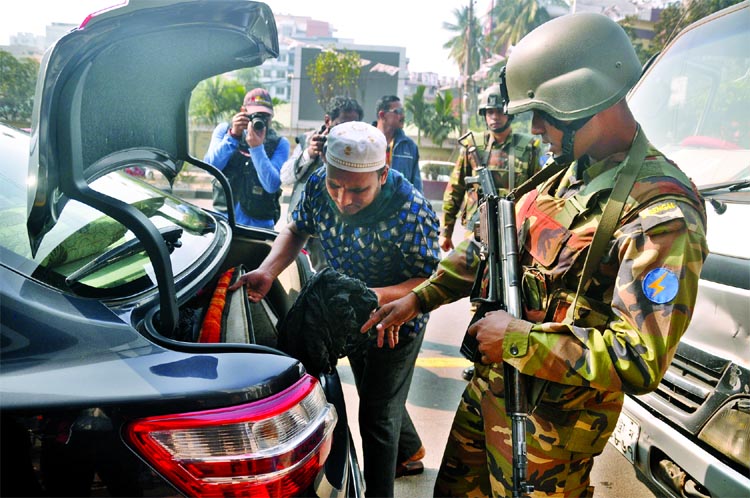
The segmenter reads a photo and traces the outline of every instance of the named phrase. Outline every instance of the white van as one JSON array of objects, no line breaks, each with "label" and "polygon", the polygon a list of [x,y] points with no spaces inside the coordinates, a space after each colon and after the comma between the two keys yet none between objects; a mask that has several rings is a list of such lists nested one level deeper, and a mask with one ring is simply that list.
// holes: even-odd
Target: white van
[{"label": "white van", "polygon": [[710,253],[702,271],[696,308],[690,325],[657,391],[641,396],[626,396],[624,408],[611,442],[638,468],[641,477],[660,495],[679,497],[750,497],[750,1],[745,1],[693,24],[681,32],[651,64],[629,96],[629,104],[651,142],[690,176],[705,197],[708,219],[707,236]]}]

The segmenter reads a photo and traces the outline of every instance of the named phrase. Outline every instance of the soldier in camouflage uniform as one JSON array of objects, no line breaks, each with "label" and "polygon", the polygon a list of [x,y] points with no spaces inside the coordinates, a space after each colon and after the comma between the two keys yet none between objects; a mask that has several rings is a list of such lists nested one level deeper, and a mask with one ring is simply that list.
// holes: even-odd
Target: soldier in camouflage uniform
[{"label": "soldier in camouflage uniform", "polygon": [[[511,126],[513,118],[504,112],[499,84],[493,84],[481,94],[477,112],[485,122],[488,130],[483,136],[483,144],[478,147],[478,155],[482,161],[493,173],[495,183],[501,195],[505,195],[513,188],[529,178],[539,169],[538,156],[538,142],[532,135],[521,133],[513,133]],[[477,170],[481,165],[476,164],[467,147],[462,147],[445,191],[443,201],[443,215],[441,235],[439,240],[442,250],[447,252],[454,248],[452,237],[458,216],[469,234],[473,231],[474,218],[478,205],[478,186],[468,186],[464,178],[477,175]],[[509,164],[513,165],[514,175],[508,175]]]},{"label": "soldier in camouflage uniform", "polygon": [[[507,362],[529,378],[531,410],[527,421],[528,481],[534,488],[533,496],[593,496],[589,478],[595,456],[602,452],[619,416],[625,392],[638,395],[656,389],[692,316],[701,268],[707,253],[704,203],[688,178],[647,141],[623,98],[639,77],[641,68],[628,37],[617,23],[599,14],[583,13],[564,16],[543,24],[521,40],[510,56],[504,81],[511,114],[533,110],[532,132],[540,134],[563,169],[519,199],[516,209],[523,276],[523,318],[515,318],[503,311],[490,312],[468,329],[478,340],[482,359],[459,404],[435,486],[435,496],[511,496],[511,430],[505,408],[502,362]],[[388,338],[415,312],[425,312],[469,294],[477,256],[476,245],[467,242],[448,255],[434,275],[410,294],[379,309],[362,329],[376,325],[378,333]],[[594,261],[592,278],[582,279],[584,262],[616,180],[630,163],[640,167],[611,236],[607,237],[602,256]],[[631,162],[630,155],[644,158]]]}]

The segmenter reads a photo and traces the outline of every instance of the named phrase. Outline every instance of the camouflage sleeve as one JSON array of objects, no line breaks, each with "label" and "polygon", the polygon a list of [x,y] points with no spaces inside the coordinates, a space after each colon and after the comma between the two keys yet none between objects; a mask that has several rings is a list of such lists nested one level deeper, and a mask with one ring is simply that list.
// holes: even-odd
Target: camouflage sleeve
[{"label": "camouflage sleeve", "polygon": [[466,157],[466,150],[462,148],[452,172],[443,197],[443,218],[442,225],[444,235],[451,236],[453,232],[458,214],[463,203],[465,193],[467,189],[464,179],[466,175],[465,167]]},{"label": "camouflage sleeve", "polygon": [[707,253],[704,224],[699,213],[690,205],[669,200],[654,204],[642,210],[637,219],[615,231],[615,241],[608,256],[619,262],[612,294],[611,311],[606,327],[594,328],[551,322],[526,326],[515,326],[507,331],[503,345],[504,359],[524,373],[563,384],[639,394],[651,391],[657,387],[673,356],[677,345],[688,325],[694,308],[700,272]]},{"label": "camouflage sleeve", "polygon": [[473,238],[465,238],[456,247],[440,261],[436,270],[427,280],[413,289],[420,303],[420,307],[423,312],[431,311],[444,304],[450,303],[469,295],[471,291],[479,265],[479,245]]}]

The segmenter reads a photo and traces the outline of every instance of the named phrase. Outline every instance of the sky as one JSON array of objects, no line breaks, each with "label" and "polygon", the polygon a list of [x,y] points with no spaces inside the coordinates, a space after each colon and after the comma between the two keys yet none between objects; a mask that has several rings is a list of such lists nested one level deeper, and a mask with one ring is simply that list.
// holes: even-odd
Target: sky
[{"label": "sky", "polygon": [[[368,3],[351,0],[267,0],[275,14],[307,16],[317,20],[329,22],[335,30],[334,36],[351,40],[356,44],[406,47],[406,56],[409,60],[409,70],[413,72],[435,72],[442,76],[457,76],[460,70],[449,60],[448,51],[441,47],[453,36],[452,32],[443,29],[443,22],[455,22],[453,11],[467,5],[469,0],[379,0]],[[20,2],[14,2],[11,10],[5,2],[0,20],[0,45],[7,45],[11,35],[20,32],[28,32],[38,35],[44,35],[46,26],[52,22],[73,23],[78,24],[90,13],[115,4],[120,0],[25,0]],[[474,6],[476,14],[482,17],[492,0],[475,0]]]}]

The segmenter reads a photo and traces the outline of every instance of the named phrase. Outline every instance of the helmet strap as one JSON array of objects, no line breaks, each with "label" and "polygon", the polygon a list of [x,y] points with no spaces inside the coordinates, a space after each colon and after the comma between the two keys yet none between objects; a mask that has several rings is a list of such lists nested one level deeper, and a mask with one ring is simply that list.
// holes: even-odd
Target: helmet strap
[{"label": "helmet strap", "polygon": [[[491,132],[496,133],[501,133],[505,131],[510,127],[513,120],[514,116],[508,115],[507,118],[506,124],[499,128],[490,129],[488,126],[488,128]],[[485,122],[486,124],[486,119]]]},{"label": "helmet strap", "polygon": [[[564,162],[568,163],[574,161],[574,141],[575,133],[587,123],[593,116],[589,116],[577,120],[566,122],[552,118],[553,119],[548,122],[563,132],[562,143],[562,153],[554,159],[558,162]],[[545,119],[551,118],[550,116],[546,116]]]}]

